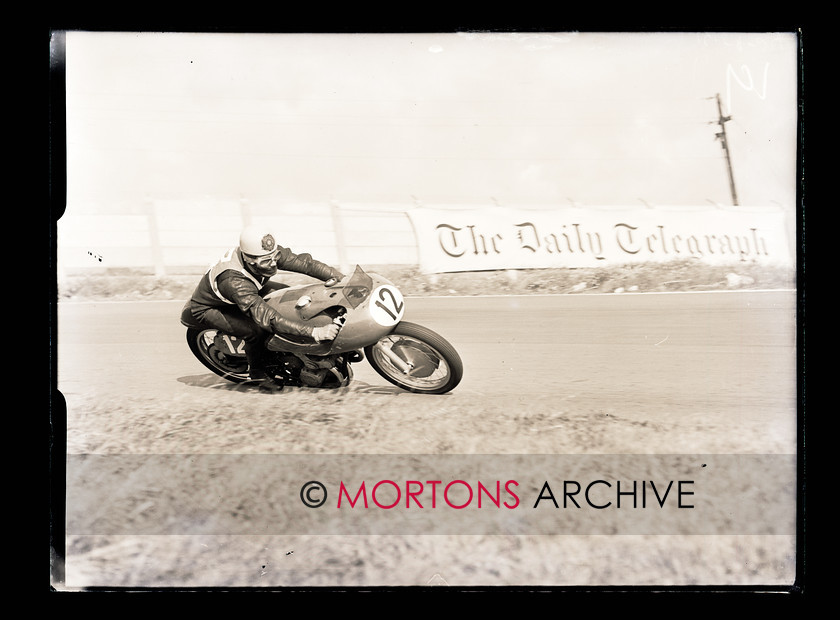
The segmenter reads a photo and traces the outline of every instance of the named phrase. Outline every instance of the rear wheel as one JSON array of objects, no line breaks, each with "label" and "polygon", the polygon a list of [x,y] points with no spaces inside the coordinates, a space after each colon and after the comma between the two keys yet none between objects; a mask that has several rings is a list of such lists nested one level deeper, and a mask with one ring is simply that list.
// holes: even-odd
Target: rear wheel
[{"label": "rear wheel", "polygon": [[393,332],[376,343],[365,348],[365,352],[368,360],[377,373],[391,383],[410,392],[432,394],[441,394],[451,391],[460,383],[463,375],[463,364],[456,350],[442,336],[427,328],[413,323],[401,322],[395,328]]},{"label": "rear wheel", "polygon": [[245,354],[231,353],[228,348],[216,340],[220,333],[217,329],[194,328],[188,328],[186,336],[189,348],[199,361],[209,369],[218,375],[232,382],[240,383],[248,380],[248,363]]}]

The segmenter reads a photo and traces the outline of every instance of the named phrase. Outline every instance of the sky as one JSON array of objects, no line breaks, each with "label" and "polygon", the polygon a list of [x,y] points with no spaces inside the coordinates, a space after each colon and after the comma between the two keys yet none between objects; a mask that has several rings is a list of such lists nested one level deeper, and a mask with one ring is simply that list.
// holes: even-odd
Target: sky
[{"label": "sky", "polygon": [[731,205],[734,200],[719,132],[717,94],[722,106],[737,199],[741,205],[794,207],[796,199],[797,115],[797,39],[794,33],[563,33],[271,34],[99,32],[70,31],[66,38],[68,207],[75,202],[125,200],[140,196],[183,199],[244,197],[312,202],[395,203],[534,205]]}]

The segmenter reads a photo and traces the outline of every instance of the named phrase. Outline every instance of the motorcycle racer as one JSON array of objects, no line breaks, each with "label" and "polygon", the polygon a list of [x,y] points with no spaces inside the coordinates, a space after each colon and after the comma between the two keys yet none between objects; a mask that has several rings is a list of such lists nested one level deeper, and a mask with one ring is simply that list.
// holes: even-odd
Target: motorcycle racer
[{"label": "motorcycle racer", "polygon": [[249,383],[257,385],[262,391],[279,391],[284,387],[266,374],[263,360],[266,340],[275,333],[308,336],[317,341],[334,340],[339,328],[334,324],[315,327],[282,316],[264,301],[260,291],[279,270],[301,273],[326,282],[337,281],[344,277],[341,273],[328,265],[312,258],[310,254],[295,254],[290,249],[277,244],[275,235],[268,228],[251,225],[241,231],[239,245],[229,250],[204,274],[182,312],[181,319],[183,324],[209,326],[241,338],[245,341],[244,349],[249,366]]}]

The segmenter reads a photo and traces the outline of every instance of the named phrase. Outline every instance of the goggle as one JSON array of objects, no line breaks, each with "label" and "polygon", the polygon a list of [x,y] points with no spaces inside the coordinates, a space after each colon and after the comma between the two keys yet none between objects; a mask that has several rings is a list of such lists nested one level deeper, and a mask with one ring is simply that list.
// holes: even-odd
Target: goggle
[{"label": "goggle", "polygon": [[243,253],[244,260],[248,263],[263,268],[271,267],[276,261],[278,251],[276,250],[266,255],[260,256],[255,256]]}]

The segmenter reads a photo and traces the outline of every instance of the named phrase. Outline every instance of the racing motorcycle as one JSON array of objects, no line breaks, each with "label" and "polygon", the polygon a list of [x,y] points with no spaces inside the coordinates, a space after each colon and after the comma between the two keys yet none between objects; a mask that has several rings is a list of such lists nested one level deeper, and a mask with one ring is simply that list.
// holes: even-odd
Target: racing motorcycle
[{"label": "racing motorcycle", "polygon": [[[454,389],[462,379],[463,365],[460,356],[451,344],[437,333],[423,326],[404,321],[405,301],[399,289],[387,279],[356,266],[353,273],[339,281],[291,286],[270,291],[263,299],[283,316],[305,322],[315,327],[335,322],[340,328],[335,340],[317,343],[311,337],[274,334],[266,342],[266,369],[277,381],[289,386],[319,388],[347,387],[353,379],[352,365],[366,359],[376,372],[389,382],[409,392],[431,394],[444,394]],[[221,377],[237,384],[248,380],[248,364],[244,350],[245,340],[216,329],[185,324],[187,328],[186,338],[191,351],[202,364]]]}]

